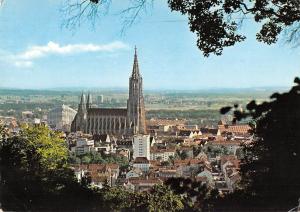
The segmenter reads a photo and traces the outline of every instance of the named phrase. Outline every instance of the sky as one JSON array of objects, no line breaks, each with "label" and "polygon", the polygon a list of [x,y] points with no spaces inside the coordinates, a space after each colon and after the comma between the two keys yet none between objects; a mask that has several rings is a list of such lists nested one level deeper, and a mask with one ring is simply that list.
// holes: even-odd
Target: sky
[{"label": "sky", "polygon": [[270,46],[255,41],[255,34],[259,27],[247,19],[240,30],[247,35],[247,41],[226,49],[221,57],[212,55],[208,58],[204,57],[196,45],[196,36],[190,31],[186,17],[176,12],[171,12],[167,5],[167,1],[155,0],[153,6],[141,14],[136,23],[129,28],[122,34],[123,19],[119,12],[127,6],[127,1],[113,1],[107,14],[97,18],[94,28],[89,21],[81,23],[81,26],[73,30],[63,27],[65,15],[61,12],[66,0],[28,0],[24,1],[16,0],[6,0],[0,9],[0,87],[32,89],[67,88],[127,88],[133,62],[134,46],[137,46],[140,71],[143,77],[145,90],[160,89],[191,90],[218,88],[279,87],[291,86],[295,76],[300,76],[300,48],[293,48],[281,41],[274,45]]}]

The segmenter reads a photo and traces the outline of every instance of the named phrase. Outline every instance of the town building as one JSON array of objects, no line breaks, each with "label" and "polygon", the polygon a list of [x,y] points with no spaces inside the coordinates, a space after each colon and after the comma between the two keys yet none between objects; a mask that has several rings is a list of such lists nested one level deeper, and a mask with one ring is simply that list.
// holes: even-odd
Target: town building
[{"label": "town building", "polygon": [[225,122],[221,120],[221,121],[218,122],[218,128],[222,134],[226,133],[230,133],[237,136],[241,136],[241,135],[245,136],[249,136],[251,129],[251,127],[247,124],[238,124],[230,125]]},{"label": "town building", "polygon": [[137,178],[142,176],[143,174],[142,170],[138,168],[134,168],[132,169],[126,173],[126,179],[133,178]]},{"label": "town building", "polygon": [[237,185],[241,178],[239,171],[240,169],[240,160],[238,160],[236,156],[232,155],[227,155],[229,156],[222,156],[221,159],[221,169],[225,178],[225,181],[229,190],[229,192],[233,192],[236,189]]},{"label": "town building", "polygon": [[137,157],[133,162],[133,167],[139,169],[144,172],[148,172],[150,168],[150,164],[151,165],[149,160],[145,157]]},{"label": "town building", "polygon": [[163,184],[163,181],[158,178],[145,178],[147,179],[141,178],[130,178],[126,184],[125,187],[134,191],[142,192],[151,190],[155,185],[159,185]]},{"label": "town building", "polygon": [[177,171],[177,169],[170,167],[163,167],[165,168],[160,168],[158,169],[158,173],[157,173],[159,178],[165,179],[168,178],[175,178],[180,177]]},{"label": "town building", "polygon": [[97,97],[98,103],[99,105],[103,103],[104,101],[104,97],[105,96],[101,95]]},{"label": "town building", "polygon": [[119,174],[119,165],[115,164],[85,164],[87,165],[82,164],[80,165],[73,165],[74,172],[76,177],[79,182],[81,181],[83,177],[89,177],[91,180],[91,186],[101,188],[103,188],[105,184],[109,186],[115,186],[117,178],[118,178]]},{"label": "town building", "polygon": [[68,106],[63,104],[63,105],[60,106],[53,109],[49,111],[48,116],[48,123],[51,127],[59,130],[70,131],[71,125],[72,122],[77,112],[75,110]]},{"label": "town building", "polygon": [[241,146],[243,143],[243,141],[237,140],[217,140],[215,141],[210,141],[209,140],[208,145],[211,145],[213,147],[225,148],[229,153],[236,155],[237,150],[241,148]]},{"label": "town building", "polygon": [[133,136],[133,159],[134,159],[138,157],[144,157],[150,160],[150,135],[137,135]]},{"label": "town building", "polygon": [[174,157],[176,152],[176,151],[175,147],[167,147],[169,146],[160,147],[154,146],[156,147],[151,147],[150,155],[150,159],[152,160],[156,160],[167,161],[171,158],[169,157]]},{"label": "town building", "polygon": [[80,138],[76,140],[76,146],[72,146],[71,148],[71,152],[73,152],[77,155],[80,155],[85,154],[90,152],[95,151],[94,144],[94,140],[90,140],[86,138]]}]

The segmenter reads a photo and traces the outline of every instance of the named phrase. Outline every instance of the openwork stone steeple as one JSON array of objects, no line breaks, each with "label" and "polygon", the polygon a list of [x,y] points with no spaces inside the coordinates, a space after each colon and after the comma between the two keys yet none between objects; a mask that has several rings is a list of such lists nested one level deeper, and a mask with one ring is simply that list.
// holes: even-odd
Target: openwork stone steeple
[{"label": "openwork stone steeple", "polygon": [[87,97],[86,107],[87,109],[91,108],[92,104],[92,98],[90,92]]},{"label": "openwork stone steeple", "polygon": [[137,52],[137,48],[135,47],[134,62],[133,66],[132,75],[131,77],[134,79],[138,79],[140,77],[139,68],[138,61]]},{"label": "openwork stone steeple", "polygon": [[85,94],[82,93],[80,100],[80,102],[78,106],[78,112],[84,112],[85,109],[86,111],[86,104],[85,106],[86,101],[85,98]]},{"label": "openwork stone steeple", "polygon": [[129,122],[130,126],[132,130],[133,134],[145,134],[146,132],[145,110],[144,104],[143,91],[143,80],[140,74],[139,70],[137,54],[137,50],[135,46],[135,49],[134,60],[132,74],[129,80],[129,97],[127,106]]}]

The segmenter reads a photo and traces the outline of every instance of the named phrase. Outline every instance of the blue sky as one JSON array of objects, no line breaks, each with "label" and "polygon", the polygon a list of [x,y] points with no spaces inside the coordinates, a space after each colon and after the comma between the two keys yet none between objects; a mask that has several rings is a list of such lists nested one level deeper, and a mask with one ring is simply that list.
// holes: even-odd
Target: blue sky
[{"label": "blue sky", "polygon": [[165,1],[155,0],[152,8],[138,20],[136,24],[127,30],[125,34],[121,36],[122,20],[118,12],[127,5],[124,1],[113,1],[110,12],[97,21],[94,29],[87,23],[82,25],[74,31],[62,28],[63,16],[60,10],[65,0],[28,0],[24,1],[16,0],[7,0],[0,10],[0,87],[29,88],[82,87],[90,88],[95,87],[103,88],[112,87],[127,87],[130,73],[132,68],[134,45],[138,48],[140,70],[143,76],[145,89],[196,89],[221,88],[290,86],[295,76],[300,75],[300,49],[290,47],[282,42],[272,46],[261,44],[255,41],[255,33],[258,27],[247,20],[241,30],[248,36],[247,40],[233,47],[227,48],[222,56],[203,57],[196,45],[196,36],[190,32],[186,18],[178,13],[170,11]]}]

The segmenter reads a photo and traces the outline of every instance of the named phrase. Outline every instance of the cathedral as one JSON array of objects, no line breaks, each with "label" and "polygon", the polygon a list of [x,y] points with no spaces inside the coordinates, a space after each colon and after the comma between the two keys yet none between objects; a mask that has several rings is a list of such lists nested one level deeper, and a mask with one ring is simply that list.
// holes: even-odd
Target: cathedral
[{"label": "cathedral", "polygon": [[144,104],[143,91],[143,80],[140,73],[139,68],[136,48],[135,47],[134,61],[133,66],[132,73],[129,79],[129,97],[127,101],[127,108],[93,108],[91,102],[91,96],[89,93],[87,96],[87,100],[84,94],[81,95],[80,104],[79,102],[77,113],[72,123],[71,128],[71,132],[81,131],[85,133],[92,134],[109,134],[122,135],[145,134],[146,132],[145,108]]}]

